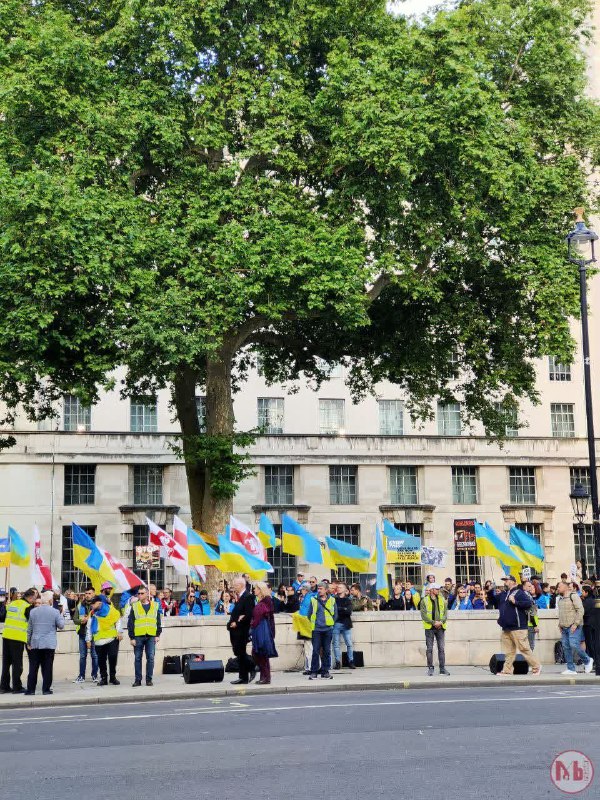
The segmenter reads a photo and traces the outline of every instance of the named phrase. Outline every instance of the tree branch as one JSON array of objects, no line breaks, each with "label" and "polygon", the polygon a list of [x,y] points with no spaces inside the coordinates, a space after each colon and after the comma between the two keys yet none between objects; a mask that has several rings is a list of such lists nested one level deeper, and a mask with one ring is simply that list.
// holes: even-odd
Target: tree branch
[{"label": "tree branch", "polygon": [[378,298],[383,291],[391,282],[391,276],[387,273],[384,272],[379,275],[371,287],[371,288],[367,290],[367,297],[372,302]]}]

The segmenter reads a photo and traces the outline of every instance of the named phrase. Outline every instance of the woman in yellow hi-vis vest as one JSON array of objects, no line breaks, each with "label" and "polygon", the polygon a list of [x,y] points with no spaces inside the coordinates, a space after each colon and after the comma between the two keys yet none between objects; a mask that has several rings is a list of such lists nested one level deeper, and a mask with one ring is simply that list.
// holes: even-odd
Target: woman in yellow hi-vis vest
[{"label": "woman in yellow hi-vis vest", "polygon": [[119,643],[122,639],[122,620],[120,612],[115,608],[106,597],[97,594],[93,599],[90,607],[91,619],[88,623],[86,631],[86,642],[89,649],[93,640],[96,650],[100,675],[98,686],[104,686],[109,683],[113,685],[121,685],[116,676],[116,671],[119,648]]},{"label": "woman in yellow hi-vis vest", "polygon": [[[9,603],[6,609],[6,618],[2,636],[2,673],[0,681],[0,693],[7,693],[12,692],[16,694],[22,693],[26,690],[22,687],[23,654],[27,640],[28,618],[28,612],[32,607],[38,591],[32,588],[26,591],[21,599],[15,600]],[[12,689],[10,680],[11,676],[12,670]]]}]

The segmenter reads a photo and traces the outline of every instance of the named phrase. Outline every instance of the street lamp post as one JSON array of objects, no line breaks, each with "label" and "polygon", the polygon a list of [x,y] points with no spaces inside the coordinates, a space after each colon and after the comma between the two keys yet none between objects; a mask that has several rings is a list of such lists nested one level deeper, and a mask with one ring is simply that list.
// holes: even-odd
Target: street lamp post
[{"label": "street lamp post", "polygon": [[[580,302],[586,414],[589,466],[589,481],[592,511],[592,521],[596,574],[600,569],[600,529],[599,508],[592,395],[589,342],[587,290],[587,266],[596,262],[594,244],[598,239],[598,235],[587,227],[583,219],[584,208],[575,208],[576,220],[575,227],[566,238],[568,249],[568,260],[579,267],[580,285]],[[584,551],[583,546],[583,517],[580,524],[580,554],[583,566]]]},{"label": "street lamp post", "polygon": [[574,486],[570,495],[574,516],[577,521],[578,527],[579,552],[582,569],[582,577],[587,577],[587,568],[584,541],[584,522],[587,511],[590,495],[582,484],[578,482]]}]

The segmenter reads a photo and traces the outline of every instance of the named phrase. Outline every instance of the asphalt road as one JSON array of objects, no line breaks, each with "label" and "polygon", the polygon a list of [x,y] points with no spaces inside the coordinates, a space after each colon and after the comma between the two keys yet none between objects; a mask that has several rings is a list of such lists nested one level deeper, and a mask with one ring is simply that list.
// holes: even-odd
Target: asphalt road
[{"label": "asphalt road", "polygon": [[48,709],[6,710],[0,713],[0,796],[15,800],[102,798],[204,798],[223,800],[246,797],[273,800],[332,797],[383,800],[394,798],[442,798],[454,800],[488,797],[566,797],[550,782],[550,763],[563,750],[583,750],[598,766],[599,775],[581,797],[598,797],[600,784],[600,687],[536,687],[492,689],[449,689],[254,696],[249,698],[126,704]]}]

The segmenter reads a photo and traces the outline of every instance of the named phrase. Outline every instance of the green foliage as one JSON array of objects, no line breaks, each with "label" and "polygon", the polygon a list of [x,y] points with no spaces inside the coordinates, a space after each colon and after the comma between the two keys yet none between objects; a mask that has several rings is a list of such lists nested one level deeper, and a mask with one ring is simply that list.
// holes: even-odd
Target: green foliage
[{"label": "green foliage", "polygon": [[[250,0],[242,4],[214,0],[41,0],[34,4],[5,0],[0,11],[0,397],[11,409],[22,403],[30,416],[44,415],[64,390],[93,401],[109,370],[122,363],[128,368],[125,392],[152,392],[190,370],[202,384],[212,361],[234,364],[233,382],[242,382],[250,351],[259,352],[270,379],[321,378],[317,358],[348,363],[357,396],[384,378],[408,389],[414,414],[428,414],[432,397],[460,393],[468,413],[498,431],[503,423],[494,401],[535,394],[532,360],[547,352],[566,359],[572,350],[568,318],[577,312],[577,275],[565,261],[562,238],[574,206],[589,201],[586,170],[598,164],[598,108],[585,95],[586,0],[465,0],[455,9],[418,24],[388,15],[383,0]],[[221,458],[225,466],[211,478],[214,493],[230,497],[243,472],[231,435],[208,417],[208,437],[196,452],[212,470]],[[364,289],[382,273],[388,275],[388,286],[375,298]],[[458,354],[461,378],[454,382],[447,365],[450,354]]]}]

